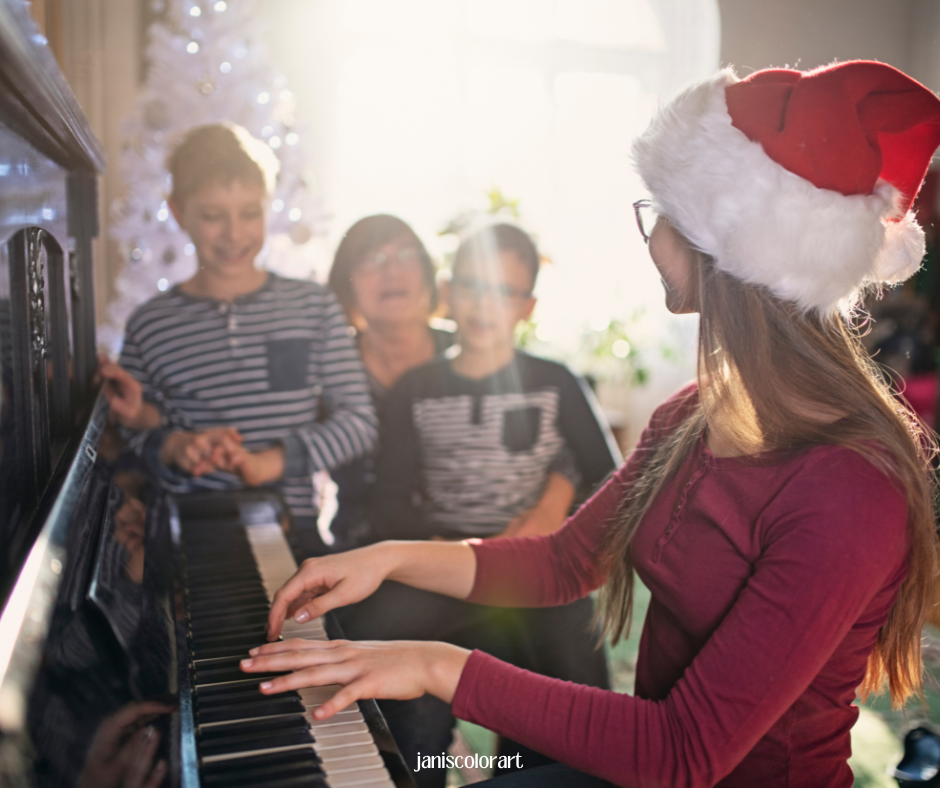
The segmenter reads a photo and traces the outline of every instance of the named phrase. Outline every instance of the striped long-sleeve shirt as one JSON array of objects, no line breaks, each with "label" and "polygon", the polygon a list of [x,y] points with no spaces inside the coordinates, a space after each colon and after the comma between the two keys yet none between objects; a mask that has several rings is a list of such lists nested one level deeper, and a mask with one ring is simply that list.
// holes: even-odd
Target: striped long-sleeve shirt
[{"label": "striped long-sleeve shirt", "polygon": [[[169,428],[196,431],[219,426],[233,427],[241,433],[246,448],[255,451],[280,443],[286,450],[285,474],[277,485],[296,517],[317,516],[312,472],[335,467],[372,451],[377,436],[376,418],[361,363],[341,308],[329,289],[316,283],[293,280],[270,274],[261,289],[227,302],[185,294],[178,286],[140,306],[128,321],[120,362],[143,386],[145,400],[156,404],[165,415]],[[160,474],[169,490],[176,492],[241,487],[237,477],[221,471],[196,478],[175,469],[160,467]],[[143,433],[131,439],[138,449],[161,440],[162,435]]]}]

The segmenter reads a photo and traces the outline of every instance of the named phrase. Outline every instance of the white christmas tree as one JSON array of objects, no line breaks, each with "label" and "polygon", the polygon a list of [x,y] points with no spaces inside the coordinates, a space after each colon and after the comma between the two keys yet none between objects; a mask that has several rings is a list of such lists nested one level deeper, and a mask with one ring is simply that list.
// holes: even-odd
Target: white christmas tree
[{"label": "white christmas tree", "polygon": [[157,19],[148,30],[148,72],[141,93],[123,128],[124,140],[120,164],[127,195],[112,205],[111,235],[118,243],[125,263],[116,283],[117,294],[109,309],[109,324],[99,329],[99,340],[114,351],[119,348],[125,321],[138,304],[194,274],[196,263],[193,246],[175,222],[165,202],[171,182],[165,168],[166,157],[189,128],[223,119],[240,125],[272,147],[281,162],[280,172],[270,211],[267,248],[262,254],[262,265],[288,276],[310,277],[316,257],[310,241],[325,231],[326,215],[312,191],[294,115],[294,97],[271,58],[249,0],[151,0]]}]

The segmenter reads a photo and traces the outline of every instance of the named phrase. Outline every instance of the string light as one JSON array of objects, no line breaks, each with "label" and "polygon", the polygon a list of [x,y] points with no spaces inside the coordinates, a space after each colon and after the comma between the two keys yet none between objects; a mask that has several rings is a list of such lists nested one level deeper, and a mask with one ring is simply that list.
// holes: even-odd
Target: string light
[{"label": "string light", "polygon": [[276,136],[272,136],[269,141],[270,147],[275,150],[281,147],[281,141],[280,137]]},{"label": "string light", "polygon": [[157,283],[157,288],[162,292],[166,291],[169,286],[169,281],[165,278],[160,278]]},{"label": "string light", "polygon": [[199,6],[194,6],[190,8],[189,14],[194,17],[198,17],[201,16],[201,10]]},{"label": "string light", "polygon": [[290,220],[293,222],[299,221],[302,215],[302,210],[298,207],[296,207],[291,209],[288,215]]},{"label": "string light", "polygon": [[231,70],[231,63],[225,61],[220,64],[219,69],[222,73],[229,73]]},{"label": "string light", "polygon": [[227,4],[224,0],[220,0],[215,3],[213,7],[216,12],[224,12],[227,8]]},{"label": "string light", "polygon": [[191,54],[196,54],[199,50],[199,44],[195,41],[190,41],[186,47],[186,51]]},{"label": "string light", "polygon": [[261,92],[257,97],[257,102],[263,105],[268,103],[270,99],[270,95],[266,92]]}]

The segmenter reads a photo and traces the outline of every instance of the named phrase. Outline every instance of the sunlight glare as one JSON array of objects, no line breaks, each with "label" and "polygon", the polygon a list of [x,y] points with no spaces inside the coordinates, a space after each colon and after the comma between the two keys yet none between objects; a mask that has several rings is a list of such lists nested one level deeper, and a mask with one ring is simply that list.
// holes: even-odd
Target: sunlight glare
[{"label": "sunlight glare", "polygon": [[590,45],[653,52],[666,50],[666,42],[661,25],[648,0],[556,0],[556,29],[558,37]]},{"label": "sunlight glare", "polygon": [[415,39],[433,38],[452,32],[456,26],[458,15],[458,0],[382,0],[346,0],[343,16],[343,26],[351,31]]},{"label": "sunlight glare", "polygon": [[545,0],[472,0],[467,7],[467,23],[469,31],[473,34],[488,38],[535,42],[546,42],[555,39],[554,21],[550,13],[545,13]]}]

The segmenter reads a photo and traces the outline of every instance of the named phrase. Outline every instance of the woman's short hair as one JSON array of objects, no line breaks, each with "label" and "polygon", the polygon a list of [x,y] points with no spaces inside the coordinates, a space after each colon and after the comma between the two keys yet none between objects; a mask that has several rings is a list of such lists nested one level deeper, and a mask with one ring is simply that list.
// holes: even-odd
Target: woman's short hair
[{"label": "woman's short hair", "polygon": [[540,268],[540,254],[531,236],[516,225],[505,223],[499,223],[485,226],[469,235],[461,241],[454,258],[453,265],[454,272],[471,260],[479,261],[495,254],[513,251],[531,275],[531,285],[534,286]]},{"label": "woman's short hair", "polygon": [[425,283],[431,295],[430,308],[433,313],[438,303],[435,267],[425,246],[415,232],[406,222],[392,215],[380,214],[361,218],[347,230],[336,251],[327,282],[348,314],[355,307],[356,301],[352,281],[352,276],[357,265],[371,252],[386,244],[404,239],[410,241],[418,251]]},{"label": "woman's short hair", "polygon": [[242,127],[227,123],[214,123],[191,128],[169,156],[166,165],[172,177],[171,200],[181,206],[196,192],[208,184],[230,185],[234,180],[261,185],[269,196],[273,192],[279,168],[278,159],[268,145],[254,137]]}]

